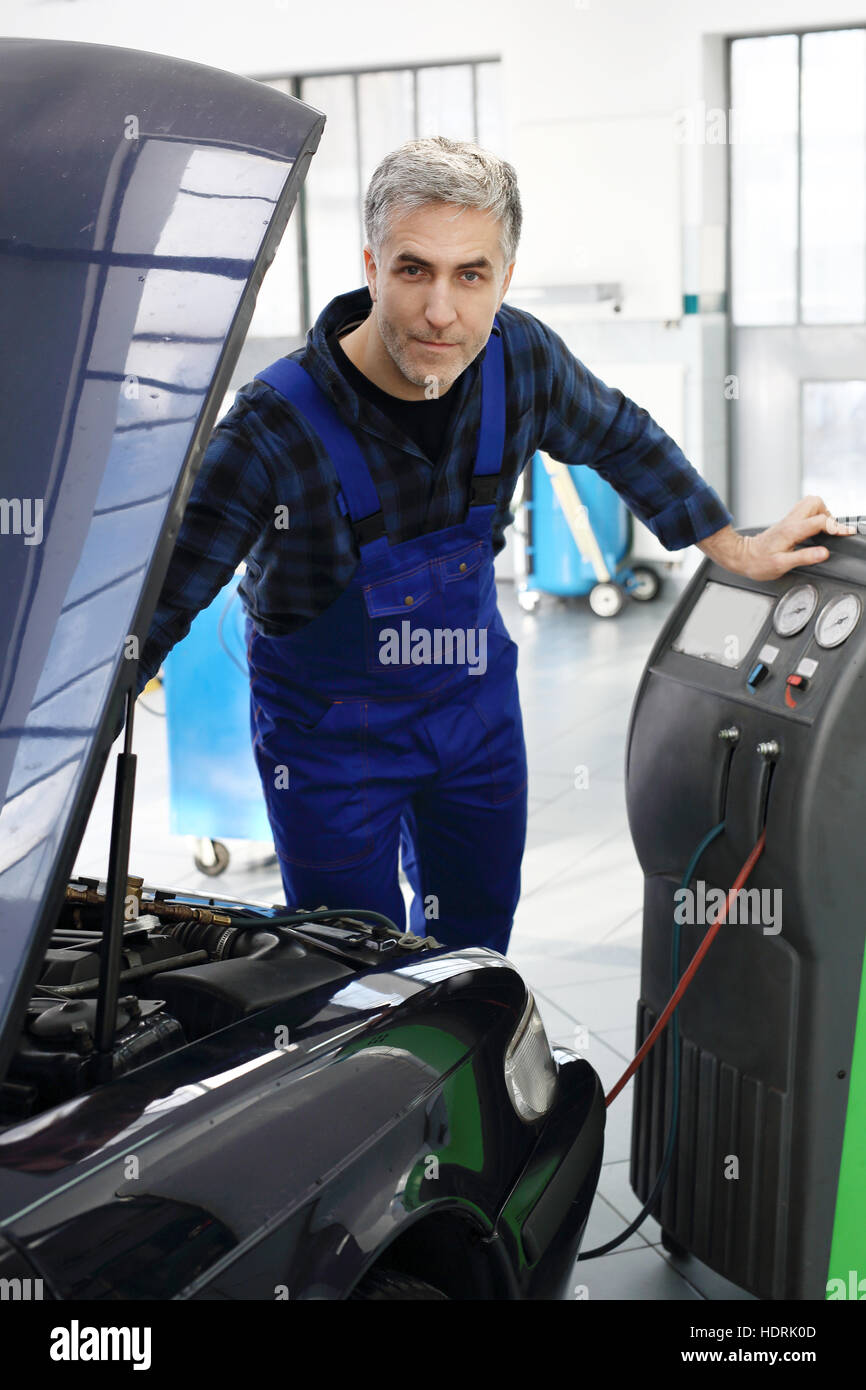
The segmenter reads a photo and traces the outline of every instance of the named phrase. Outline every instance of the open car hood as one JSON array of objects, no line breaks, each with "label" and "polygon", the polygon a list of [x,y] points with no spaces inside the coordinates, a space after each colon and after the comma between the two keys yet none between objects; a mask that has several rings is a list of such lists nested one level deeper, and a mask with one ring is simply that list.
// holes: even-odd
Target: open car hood
[{"label": "open car hood", "polygon": [[252,315],[257,290],[283,232],[325,123],[321,113],[258,82],[173,58],[100,45],[3,38],[0,42],[0,332],[3,353],[0,428],[0,1074],[56,917],[115,732],[154,610],[187,499]]}]

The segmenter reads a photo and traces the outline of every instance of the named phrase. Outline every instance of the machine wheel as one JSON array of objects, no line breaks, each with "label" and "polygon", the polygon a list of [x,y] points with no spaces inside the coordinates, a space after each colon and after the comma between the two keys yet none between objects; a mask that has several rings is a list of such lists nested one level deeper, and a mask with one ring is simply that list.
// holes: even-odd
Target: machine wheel
[{"label": "machine wheel", "polygon": [[368,1300],[448,1300],[448,1296],[429,1284],[412,1276],[385,1269],[372,1268],[360,1281],[348,1296],[349,1299]]},{"label": "machine wheel", "polygon": [[661,1237],[661,1243],[664,1249],[676,1257],[685,1257],[688,1253],[686,1249],[666,1230],[662,1228]]},{"label": "machine wheel", "polygon": [[597,584],[589,592],[589,603],[592,610],[597,616],[606,618],[616,616],[624,606],[625,598],[622,589],[614,583],[606,582]]},{"label": "machine wheel", "polygon": [[630,597],[640,602],[648,602],[656,599],[661,587],[661,580],[657,573],[652,568],[640,566],[632,568],[632,574],[636,583],[628,589]]},{"label": "machine wheel", "polygon": [[519,606],[526,612],[533,612],[538,605],[541,596],[538,591],[525,589],[518,591],[517,596]]},{"label": "machine wheel", "polygon": [[219,840],[198,839],[197,847],[193,857],[195,866],[199,871],[207,876],[217,876],[224,872],[229,863],[230,857],[229,849]]}]

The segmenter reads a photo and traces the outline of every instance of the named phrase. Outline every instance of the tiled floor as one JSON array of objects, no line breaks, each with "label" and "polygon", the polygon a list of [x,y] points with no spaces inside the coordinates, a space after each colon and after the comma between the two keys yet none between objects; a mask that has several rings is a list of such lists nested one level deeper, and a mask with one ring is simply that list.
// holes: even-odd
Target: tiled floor
[{"label": "tiled floor", "polygon": [[[633,695],[654,636],[680,590],[680,582],[669,578],[661,598],[648,606],[631,602],[615,620],[594,618],[584,600],[544,599],[532,615],[520,610],[511,584],[500,584],[500,603],[508,628],[520,648],[519,674],[530,769],[530,819],[519,906],[509,952],[535,993],[551,1042],[562,1042],[586,1055],[608,1090],[631,1059],[640,968],[642,878],[628,831],[623,770],[625,738]],[[165,720],[138,705],[134,743],[139,759],[130,869],[154,885],[208,892],[266,903],[283,901],[278,870],[256,866],[273,847],[230,841],[231,864],[218,880],[205,877],[194,868],[190,841],[169,834]],[[661,1248],[659,1225],[649,1219],[618,1251],[576,1265],[572,1284],[585,1286],[590,1299],[675,1300],[751,1298],[692,1258],[676,1261]],[[631,1083],[608,1110],[604,1166],[584,1245],[588,1251],[614,1237],[636,1215],[639,1205],[628,1184]],[[112,757],[76,865],[79,873],[105,876],[113,761]],[[163,709],[161,694],[143,697],[155,712]]]}]

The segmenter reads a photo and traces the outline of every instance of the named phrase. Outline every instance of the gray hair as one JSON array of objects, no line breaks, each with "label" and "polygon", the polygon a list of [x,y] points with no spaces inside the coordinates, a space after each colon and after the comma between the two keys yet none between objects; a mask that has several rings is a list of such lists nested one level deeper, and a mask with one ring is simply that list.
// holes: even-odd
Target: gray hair
[{"label": "gray hair", "polygon": [[390,214],[397,208],[407,213],[429,202],[442,202],[491,212],[501,223],[500,244],[506,268],[514,260],[522,226],[522,212],[515,169],[510,163],[470,141],[458,141],[439,136],[408,141],[384,157],[372,175],[365,194],[364,217],[368,244],[377,258],[389,230]]}]

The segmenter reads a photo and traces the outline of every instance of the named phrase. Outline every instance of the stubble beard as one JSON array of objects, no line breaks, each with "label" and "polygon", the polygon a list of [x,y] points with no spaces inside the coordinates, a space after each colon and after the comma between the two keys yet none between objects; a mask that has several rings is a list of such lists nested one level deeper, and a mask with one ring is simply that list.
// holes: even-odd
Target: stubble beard
[{"label": "stubble beard", "polygon": [[[462,355],[458,366],[450,361],[446,370],[434,371],[433,353],[429,367],[420,366],[413,358],[410,338],[397,330],[377,313],[376,322],[385,347],[401,374],[411,383],[420,387],[428,387],[432,377],[438,382],[436,394],[444,394],[463,371],[481,350],[483,344],[479,343],[472,349],[470,355],[466,357],[466,344],[460,344],[457,351]],[[378,306],[374,306],[375,313]]]}]

